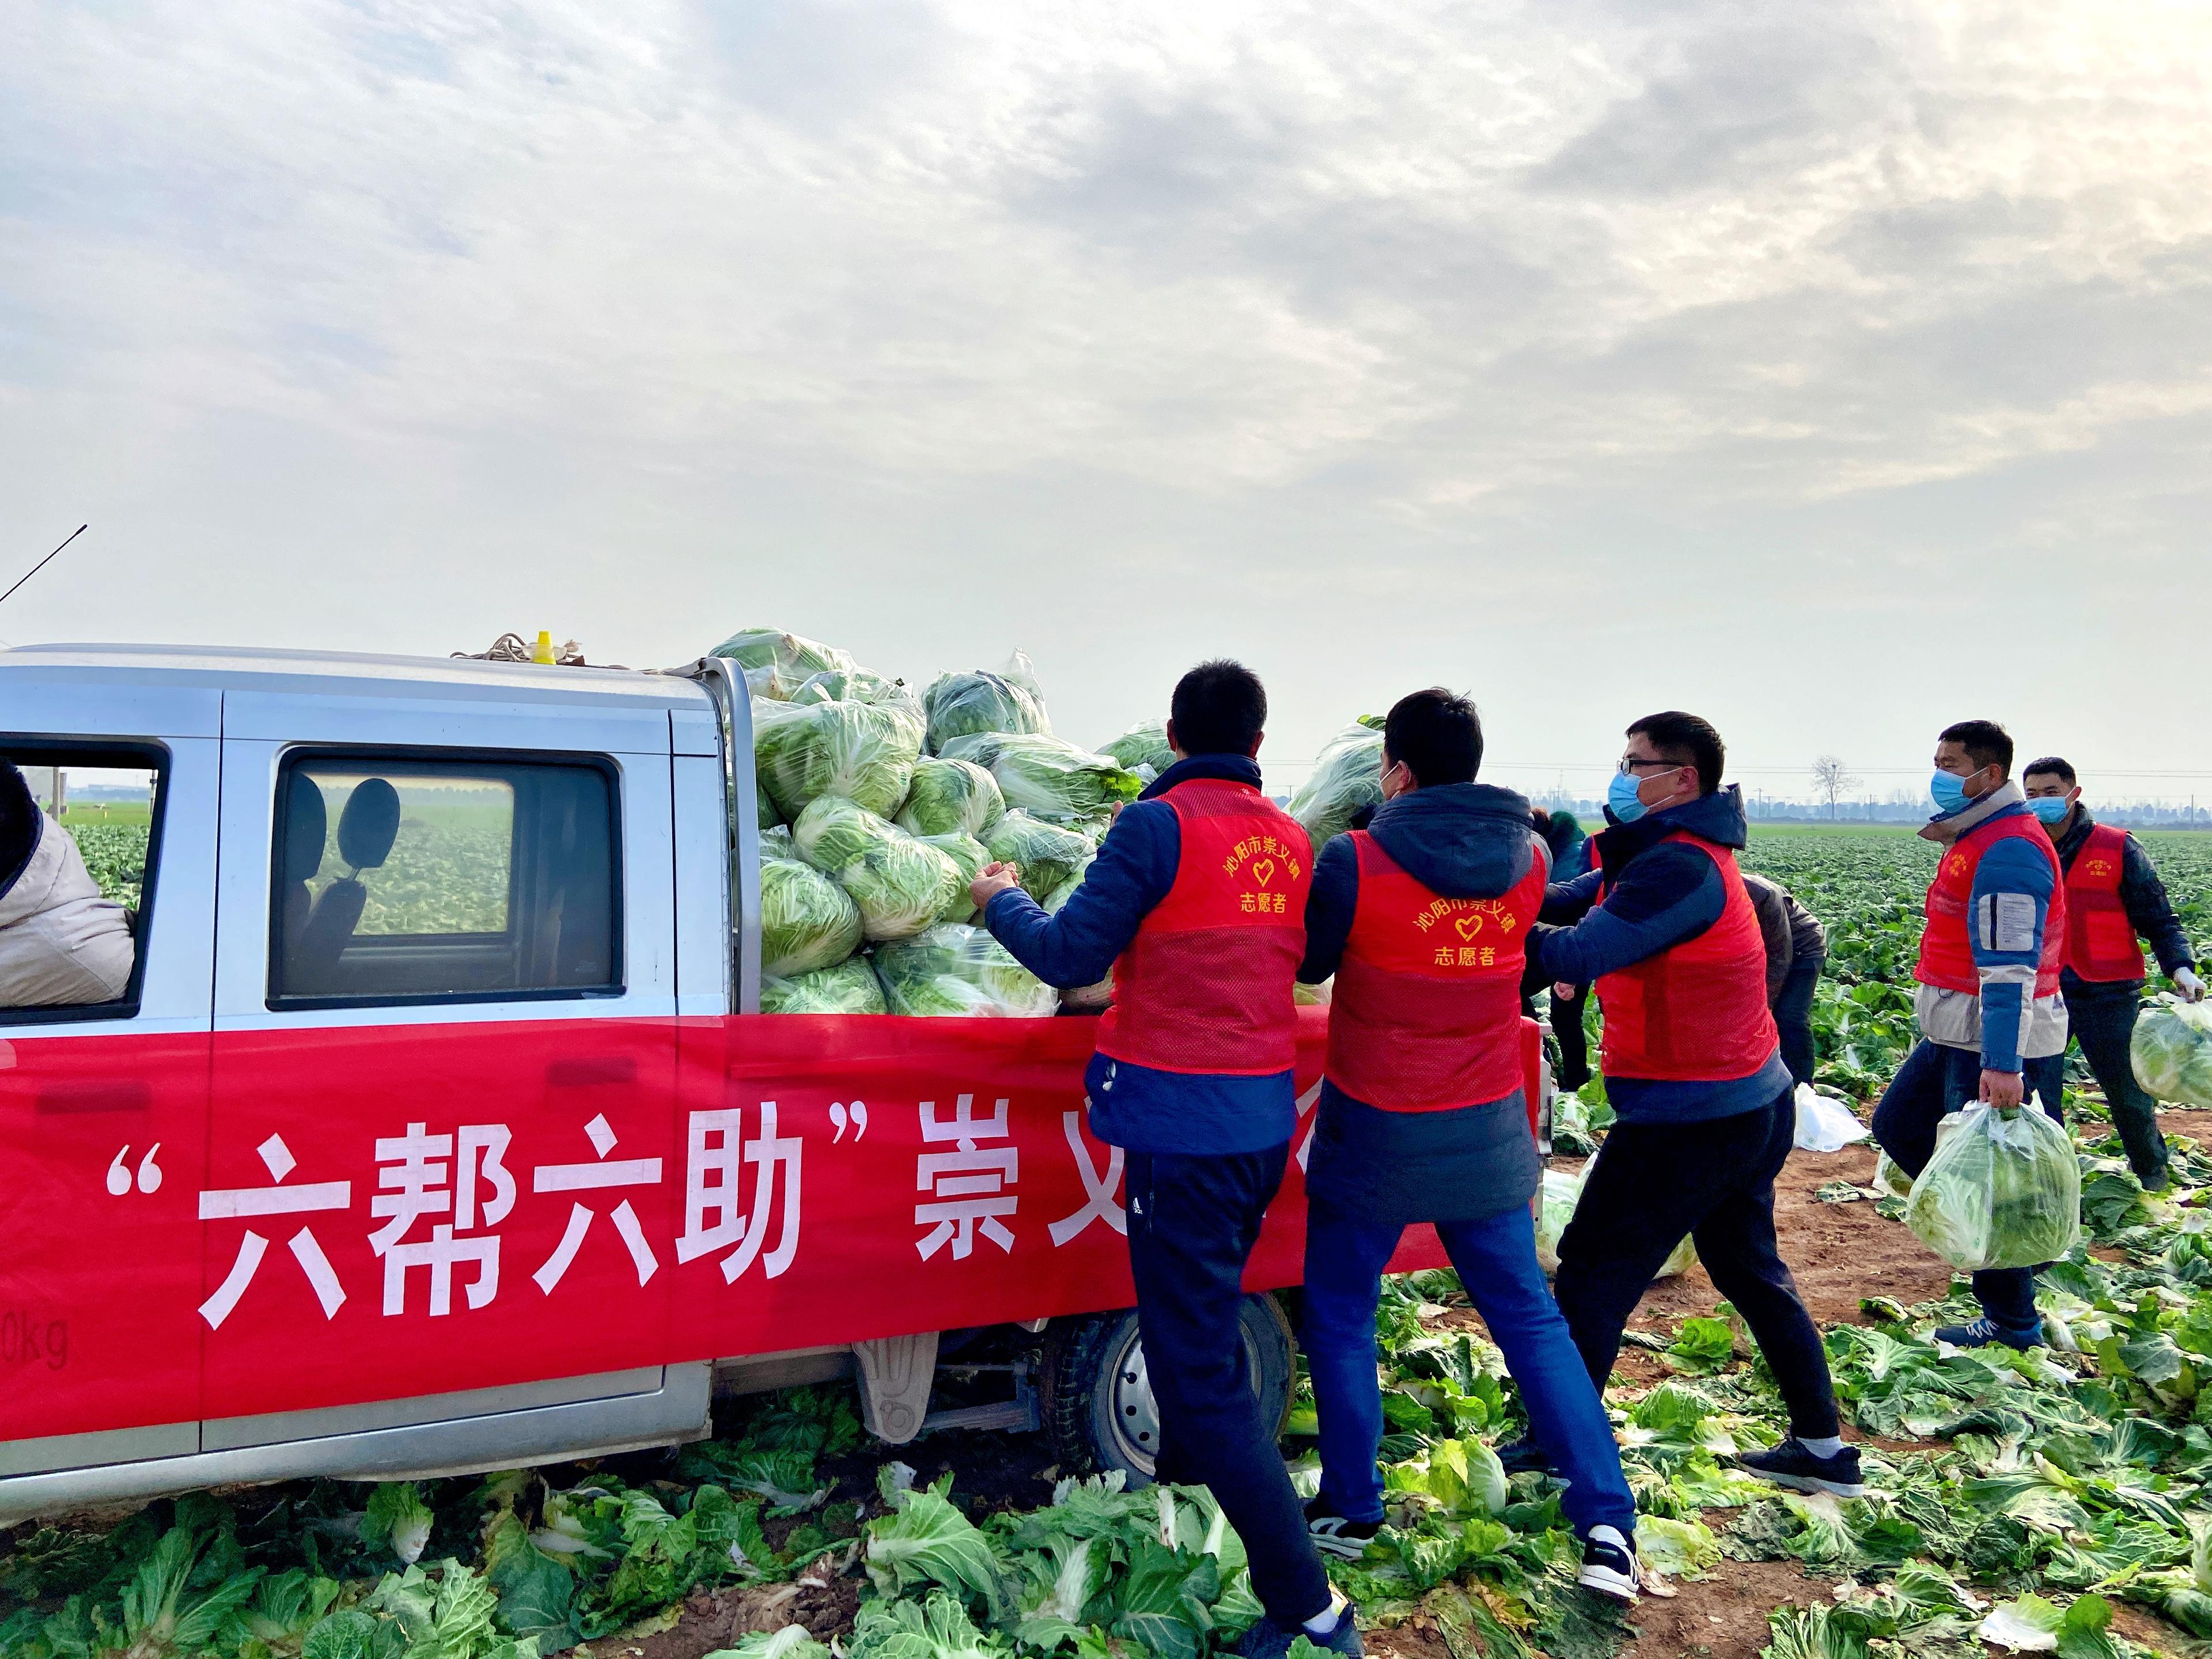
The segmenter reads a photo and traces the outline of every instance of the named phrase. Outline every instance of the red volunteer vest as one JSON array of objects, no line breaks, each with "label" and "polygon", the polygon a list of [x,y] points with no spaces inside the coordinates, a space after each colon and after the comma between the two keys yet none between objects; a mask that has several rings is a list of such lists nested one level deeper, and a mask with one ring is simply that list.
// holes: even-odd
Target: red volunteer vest
[{"label": "red volunteer vest", "polygon": [[[1723,914],[1705,933],[1618,972],[1599,977],[1596,987],[1602,1016],[1601,1067],[1605,1075],[1650,1080],[1733,1081],[1755,1074],[1776,1053],[1779,1036],[1765,999],[1765,950],[1757,916],[1731,851],[1679,830],[1662,842],[1687,844],[1711,859],[1723,880],[1726,897]],[[1609,884],[1601,880],[1598,903],[1602,906]]]},{"label": "red volunteer vest", "polygon": [[1097,1027],[1097,1049],[1115,1060],[1176,1073],[1266,1076],[1293,1066],[1297,1023],[1292,983],[1304,950],[1304,912],[1312,874],[1310,840],[1299,824],[1249,785],[1203,778],[1178,785],[1159,798],[1176,813],[1181,837],[1177,878],[1165,898],[1148,914],[1115,968],[1115,1001]]},{"label": "red volunteer vest", "polygon": [[1549,860],[1540,842],[1528,873],[1509,893],[1494,899],[1444,898],[1408,875],[1366,831],[1353,831],[1358,868],[1358,902],[1331,997],[1326,1075],[1355,1100],[1392,1111],[1419,1113],[1498,1101],[1522,1085],[1523,1068],[1519,994],[1528,931],[1542,905]]},{"label": "red volunteer vest", "polygon": [[2147,977],[2147,964],[2132,921],[2127,916],[2121,894],[2126,831],[2100,824],[2093,826],[2065,876],[2065,965],[2085,981],[2105,982],[2141,981]]},{"label": "red volunteer vest", "polygon": [[2067,939],[2067,905],[2055,849],[2038,821],[2024,814],[1991,820],[1963,834],[1943,856],[1926,896],[1924,927],[1915,975],[1917,981],[1946,989],[1978,996],[1981,979],[1972,955],[1970,920],[1974,874],[1988,848],[2008,838],[2027,838],[2051,864],[2054,883],[2033,994],[2040,998],[2056,994]]}]

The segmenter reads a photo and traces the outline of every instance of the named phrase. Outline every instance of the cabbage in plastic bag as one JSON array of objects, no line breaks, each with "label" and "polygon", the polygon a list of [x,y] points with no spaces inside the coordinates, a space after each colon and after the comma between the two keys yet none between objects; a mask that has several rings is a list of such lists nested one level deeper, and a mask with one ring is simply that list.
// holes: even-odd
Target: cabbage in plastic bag
[{"label": "cabbage in plastic bag", "polygon": [[1098,750],[1128,771],[1143,775],[1139,769],[1151,768],[1146,781],[1155,779],[1175,763],[1175,756],[1167,741],[1164,721],[1156,720],[1139,722]]},{"label": "cabbage in plastic bag", "polygon": [[1009,810],[981,837],[993,860],[1014,863],[1021,886],[1038,899],[1076,879],[1095,854],[1089,839],[1079,832],[1040,821],[1024,811]]},{"label": "cabbage in plastic bag", "polygon": [[936,926],[910,940],[880,945],[872,955],[888,1011],[895,1015],[1048,1017],[1058,1010],[1058,994],[1032,976],[983,929],[950,923]]},{"label": "cabbage in plastic bag", "polygon": [[800,636],[775,629],[750,629],[739,631],[713,649],[712,655],[734,659],[745,669],[747,680],[754,696],[787,702],[805,680],[822,671],[855,671],[856,664],[844,651]]},{"label": "cabbage in plastic bag", "polygon": [[1051,728],[1041,697],[1033,686],[1012,678],[979,670],[963,673],[946,673],[932,683],[923,695],[930,753],[943,753],[947,744],[963,736],[987,732],[1048,733]]},{"label": "cabbage in plastic bag", "polygon": [[1352,819],[1363,810],[1382,804],[1381,763],[1383,738],[1380,727],[1361,721],[1344,729],[1322,749],[1309,775],[1291,796],[1285,809],[1306,830],[1316,856],[1328,839],[1352,827]]},{"label": "cabbage in plastic bag", "polygon": [[894,707],[847,701],[801,704],[755,703],[755,752],[757,772],[784,818],[794,821],[808,804],[823,796],[842,796],[886,817],[898,810],[907,794],[921,746],[921,727],[913,716]]},{"label": "cabbage in plastic bag", "polygon": [[2160,998],[2143,1008],[2135,1026],[2130,1051],[2131,1066],[2137,1082],[2158,1101],[2212,1110],[2212,1008]]},{"label": "cabbage in plastic bag", "polygon": [[[1558,1271],[1558,1243],[1574,1212],[1596,1158],[1592,1157],[1578,1173],[1547,1168],[1540,1187],[1535,1224],[1537,1256],[1543,1272],[1549,1276]],[[1681,1275],[1696,1260],[1693,1239],[1686,1235],[1658,1269],[1655,1278],[1663,1279]]]},{"label": "cabbage in plastic bag", "polygon": [[795,860],[778,859],[764,861],[761,867],[762,966],[763,974],[787,977],[831,966],[851,956],[861,943],[862,917],[854,900],[830,878]]},{"label": "cabbage in plastic bag", "polygon": [[1006,806],[998,783],[988,770],[972,762],[931,757],[917,762],[906,800],[896,814],[896,823],[914,835],[929,836],[959,832],[980,837],[1003,813]]},{"label": "cabbage in plastic bag", "polygon": [[2063,1257],[2078,1240],[2080,1231],[2080,1179],[2075,1152],[2063,1128],[2034,1107],[2001,1109],[1978,1102],[1945,1118],[1934,1153],[1911,1188],[1905,1216],[1909,1228],[1941,1257],[1963,1270],[2034,1267]]},{"label": "cabbage in plastic bag", "polygon": [[937,916],[939,921],[967,922],[975,916],[975,909],[969,886],[991,859],[987,848],[973,836],[958,830],[949,834],[919,837],[924,843],[945,854],[957,869],[957,879],[947,892]]},{"label": "cabbage in plastic bag", "polygon": [[887,1012],[881,986],[866,957],[854,957],[837,964],[786,978],[763,977],[761,993],[761,1011],[764,1013],[882,1014]]},{"label": "cabbage in plastic bag", "polygon": [[920,933],[935,921],[957,878],[958,868],[945,853],[909,836],[884,818],[842,797],[823,796],[807,807],[793,827],[793,840],[804,860],[834,878],[860,908],[864,936],[872,942],[907,938]]},{"label": "cabbage in plastic bag", "polygon": [[827,670],[811,676],[793,690],[788,701],[799,705],[842,701],[857,702],[893,709],[909,718],[919,729],[926,721],[921,700],[901,680],[890,679],[861,667],[847,670]]},{"label": "cabbage in plastic bag", "polygon": [[1008,810],[1020,809],[1049,822],[1072,826],[1109,823],[1112,805],[1134,799],[1141,791],[1143,782],[1111,759],[1048,736],[985,733],[954,738],[943,751],[948,758],[968,759],[988,769],[996,780]]},{"label": "cabbage in plastic bag", "polygon": [[763,825],[759,834],[760,860],[763,864],[776,859],[795,860],[799,858],[789,826],[781,823]]},{"label": "cabbage in plastic bag", "polygon": [[[1060,988],[1063,1006],[1088,1010],[1102,1010],[1112,1003],[1115,982],[1110,969],[1102,979],[1090,985],[1073,988]],[[1092,860],[1087,860],[1064,881],[1036,896],[1040,905],[1048,914],[1057,914],[1080,888]]]},{"label": "cabbage in plastic bag", "polygon": [[1890,1157],[1886,1150],[1879,1150],[1872,1184],[1881,1194],[1900,1199],[1909,1199],[1913,1182]]}]

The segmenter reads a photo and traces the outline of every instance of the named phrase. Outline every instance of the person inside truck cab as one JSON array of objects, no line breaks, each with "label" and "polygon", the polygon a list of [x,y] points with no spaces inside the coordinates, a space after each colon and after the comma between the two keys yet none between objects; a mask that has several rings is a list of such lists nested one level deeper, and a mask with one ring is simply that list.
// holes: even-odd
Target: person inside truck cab
[{"label": "person inside truck cab", "polygon": [[1166,737],[1176,761],[1116,817],[1080,888],[1052,915],[1018,887],[1012,865],[991,863],[970,886],[986,927],[1029,970],[1052,986],[1087,986],[1114,972],[1115,1006],[1102,1017],[1086,1080],[1093,1133],[1127,1152],[1127,1236],[1142,1342],[1161,1424],[1158,1478],[1209,1486],[1247,1547],[1255,1592],[1266,1611],[1237,1646],[1250,1659],[1281,1659],[1301,1634],[1337,1654],[1362,1652],[1352,1607],[1328,1583],[1284,1463],[1251,1388],[1239,1325],[1243,1271],[1285,1172],[1296,1122],[1294,977],[1304,951],[1312,854],[1304,830],[1263,794],[1257,760],[1267,705],[1259,678],[1236,662],[1211,661],[1189,671],[1175,687]]},{"label": "person inside truck cab", "polygon": [[72,837],[38,805],[22,773],[12,762],[0,761],[0,1007],[56,1006],[111,1002],[125,996],[136,957],[130,919],[123,907],[102,896]]}]

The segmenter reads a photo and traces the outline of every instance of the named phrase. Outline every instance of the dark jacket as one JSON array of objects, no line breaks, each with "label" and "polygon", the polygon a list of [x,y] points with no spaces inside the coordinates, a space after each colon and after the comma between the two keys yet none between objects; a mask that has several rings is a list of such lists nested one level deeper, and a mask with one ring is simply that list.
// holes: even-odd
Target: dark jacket
[{"label": "dark jacket", "polygon": [[[1547,890],[1542,922],[1532,933],[1528,950],[1544,980],[1585,985],[1698,937],[1721,917],[1728,896],[1718,867],[1697,848],[1662,842],[1677,831],[1739,852],[1747,842],[1747,824],[1738,787],[1731,787],[1628,823],[1613,823],[1595,838],[1590,872]],[[1747,1078],[1728,1082],[1692,1082],[1607,1078],[1607,1100],[1621,1121],[1656,1124],[1710,1120],[1765,1108],[1790,1090],[1790,1079],[1777,1049],[1764,1068]],[[1603,908],[1596,908],[1601,859],[1612,884]]]},{"label": "dark jacket", "polygon": [[1757,914],[1766,952],[1766,994],[1770,1008],[1775,1004],[1790,974],[1802,963],[1825,957],[1825,932],[1820,923],[1783,885],[1765,877],[1745,871],[1741,878]]},{"label": "dark jacket", "polygon": [[[1117,816],[1078,890],[1057,913],[1048,915],[1026,893],[1017,889],[995,896],[981,920],[995,939],[1030,971],[1053,986],[1066,988],[1096,984],[1133,939],[1142,921],[1175,885],[1180,861],[1180,824],[1172,806],[1157,799],[1178,784],[1199,779],[1224,779],[1259,787],[1262,778],[1256,761],[1234,755],[1201,755],[1176,763]],[[1086,1073],[1091,1132],[1109,1144],[1151,1153],[1217,1154],[1261,1151],[1287,1143],[1297,1121],[1292,1071],[1261,1077],[1173,1073],[1095,1055]]]},{"label": "dark jacket", "polygon": [[[2148,854],[2131,832],[2125,835],[2120,893],[2124,911],[2138,936],[2148,941],[2162,970],[2169,977],[2183,965],[2194,965],[2195,952]],[[2069,872],[2095,822],[2087,808],[2077,804],[2054,843],[2063,871]],[[2069,967],[2062,972],[2062,988],[2068,993],[2078,992],[2086,983]]]},{"label": "dark jacket", "polygon": [[1565,883],[1585,873],[1589,866],[1590,852],[1588,838],[1577,817],[1563,810],[1550,811],[1542,835],[1551,855],[1552,880]]},{"label": "dark jacket", "polygon": [[[1307,1176],[1310,1193],[1338,1209],[1382,1224],[1481,1219],[1528,1204],[1541,1176],[1523,1091],[1453,1109],[1414,1113],[1390,1112],[1362,1103],[1325,1080]],[[1367,827],[1380,848],[1415,880],[1446,898],[1500,897],[1527,876],[1539,848],[1524,798],[1506,789],[1472,783],[1420,789],[1381,805]],[[1334,837],[1318,860],[1307,909],[1307,952],[1298,976],[1310,984],[1326,979],[1340,967],[1359,896],[1357,850],[1350,836]]]}]

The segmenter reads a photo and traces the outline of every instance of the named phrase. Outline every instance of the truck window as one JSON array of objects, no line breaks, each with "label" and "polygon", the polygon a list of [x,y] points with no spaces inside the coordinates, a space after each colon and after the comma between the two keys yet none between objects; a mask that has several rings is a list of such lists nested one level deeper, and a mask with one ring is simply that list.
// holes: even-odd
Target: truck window
[{"label": "truck window", "polygon": [[620,992],[618,833],[611,767],[591,762],[423,759],[365,751],[295,756],[281,769],[276,792],[269,1003],[273,1006],[614,994]]},{"label": "truck window", "polygon": [[91,745],[29,741],[0,744],[0,1006],[13,1020],[126,1017],[136,1009],[139,946],[150,912],[149,862],[155,844],[163,752],[137,745]]}]

